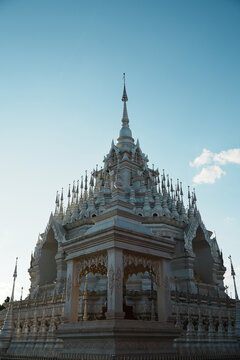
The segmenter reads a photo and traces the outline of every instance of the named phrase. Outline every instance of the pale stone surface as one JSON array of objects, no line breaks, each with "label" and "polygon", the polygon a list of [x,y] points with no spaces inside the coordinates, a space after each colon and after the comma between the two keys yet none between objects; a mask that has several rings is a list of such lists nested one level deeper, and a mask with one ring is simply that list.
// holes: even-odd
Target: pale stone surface
[{"label": "pale stone surface", "polygon": [[124,104],[122,126],[117,143],[112,142],[109,153],[104,157],[104,167],[93,171],[90,176],[85,175],[78,184],[74,182],[72,191],[69,187],[67,209],[63,205],[63,194],[57,194],[55,212],[51,214],[45,232],[39,235],[29,269],[31,284],[29,295],[25,300],[11,303],[7,316],[5,311],[0,312],[0,325],[3,329],[0,336],[1,349],[15,355],[68,353],[101,354],[158,354],[175,351],[182,352],[220,351],[237,352],[240,336],[240,303],[230,299],[225,292],[223,280],[225,271],[222,254],[212,233],[206,229],[196,204],[196,194],[188,192],[188,208],[184,205],[182,185],[178,180],[175,189],[167,174],[148,168],[148,157],[142,151],[138,140],[134,141],[129,125],[126,102],[127,97],[125,86],[123,100]]}]

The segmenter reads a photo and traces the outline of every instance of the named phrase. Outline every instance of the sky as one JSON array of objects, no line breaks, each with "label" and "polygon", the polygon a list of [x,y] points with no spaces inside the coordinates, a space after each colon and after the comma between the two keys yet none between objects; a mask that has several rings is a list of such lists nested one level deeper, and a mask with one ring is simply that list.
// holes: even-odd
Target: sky
[{"label": "sky", "polygon": [[56,191],[80,178],[86,169],[91,171],[97,163],[101,166],[104,155],[109,151],[112,139],[117,140],[121,122],[122,108],[121,96],[123,84],[122,75],[125,71],[128,97],[128,111],[133,137],[139,140],[143,152],[149,155],[149,164],[164,170],[174,179],[182,180],[185,196],[189,185],[196,188],[197,203],[205,226],[216,233],[219,247],[223,250],[226,268],[226,285],[230,286],[229,293],[233,296],[228,257],[231,253],[236,272],[238,288],[240,293],[240,205],[240,101],[240,2],[236,0],[152,0],[92,1],[56,0],[0,0],[0,202],[0,303],[11,293],[12,277],[16,257],[18,257],[18,277],[16,283],[16,300],[20,295],[20,288],[24,286],[24,296],[28,295],[29,281],[28,271],[31,253],[34,249],[39,233],[44,232],[54,205]]}]

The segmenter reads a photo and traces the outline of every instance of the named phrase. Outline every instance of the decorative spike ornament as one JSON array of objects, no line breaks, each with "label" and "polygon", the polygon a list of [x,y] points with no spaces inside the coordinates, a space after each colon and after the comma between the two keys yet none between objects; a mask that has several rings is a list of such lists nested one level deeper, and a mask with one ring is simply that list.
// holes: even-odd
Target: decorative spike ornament
[{"label": "decorative spike ornament", "polygon": [[173,219],[178,220],[179,220],[179,215],[177,211],[176,205],[176,201],[175,196],[172,200],[172,208],[171,210],[172,214],[171,214]]},{"label": "decorative spike ornament", "polygon": [[170,190],[169,191],[170,188],[169,175],[167,175],[167,183],[168,193]]},{"label": "decorative spike ornament", "polygon": [[85,189],[84,196],[87,197],[88,184],[87,186],[88,182],[87,169],[85,172],[85,184],[84,191]]},{"label": "decorative spike ornament", "polygon": [[157,216],[162,216],[163,214],[163,210],[161,204],[161,200],[160,195],[158,192],[155,197],[155,203],[153,213],[157,213],[159,215]]},{"label": "decorative spike ornament", "polygon": [[228,257],[230,261],[231,269],[231,275],[233,278],[234,287],[235,295],[235,299],[238,300],[239,300],[237,289],[236,282],[235,278],[236,274],[234,270],[233,264],[232,261],[231,255],[228,256],[230,257]]},{"label": "decorative spike ornament", "polygon": [[59,195],[57,190],[55,204],[55,209],[54,216],[57,220],[59,213]]},{"label": "decorative spike ornament", "polygon": [[189,205],[189,209],[191,206],[191,200],[190,202],[191,198],[190,191],[190,186],[188,186],[188,197]]},{"label": "decorative spike ornament", "polygon": [[64,217],[63,202],[64,198],[63,197],[63,187],[62,189],[60,201],[60,208],[59,212],[58,221],[62,222],[62,221]]},{"label": "decorative spike ornament", "polygon": [[91,171],[90,183],[89,183],[93,190],[94,184],[94,178],[92,173]]},{"label": "decorative spike ornament", "polygon": [[183,193],[182,186],[182,182],[180,182],[180,191],[181,201],[183,201]]},{"label": "decorative spike ornament", "polygon": [[173,197],[173,193],[174,191],[172,181],[172,177],[170,180],[170,191],[172,195],[172,199]]},{"label": "decorative spike ornament", "polygon": [[76,202],[78,202],[79,198],[79,180],[77,180],[76,194]]},{"label": "decorative spike ornament", "polygon": [[1,332],[1,348],[7,348],[9,345],[12,336],[14,331],[14,327],[13,310],[14,293],[15,289],[15,284],[17,276],[17,268],[18,258],[16,258],[15,269],[14,268],[13,278],[13,282],[11,298],[10,297],[9,305],[7,310],[5,319]]}]

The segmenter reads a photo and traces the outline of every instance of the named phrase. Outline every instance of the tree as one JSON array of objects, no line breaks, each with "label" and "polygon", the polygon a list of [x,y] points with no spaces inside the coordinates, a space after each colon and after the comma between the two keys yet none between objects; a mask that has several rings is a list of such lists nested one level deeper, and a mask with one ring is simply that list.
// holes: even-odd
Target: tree
[{"label": "tree", "polygon": [[0,311],[4,310],[5,308],[5,304],[9,302],[10,301],[10,297],[8,295],[7,297],[2,305],[0,305]]}]

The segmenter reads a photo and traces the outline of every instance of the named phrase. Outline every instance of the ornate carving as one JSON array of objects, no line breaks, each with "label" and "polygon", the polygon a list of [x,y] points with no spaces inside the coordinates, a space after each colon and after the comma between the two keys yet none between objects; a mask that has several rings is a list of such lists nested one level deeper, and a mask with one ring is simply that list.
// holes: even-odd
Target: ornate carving
[{"label": "ornate carving", "polygon": [[115,279],[116,289],[119,290],[121,289],[122,283],[122,272],[119,266],[116,272],[116,276]]},{"label": "ornate carving", "polygon": [[163,284],[164,288],[168,289],[169,287],[169,278],[166,274],[163,281]]},{"label": "ornate carving", "polygon": [[196,217],[194,217],[192,221],[187,228],[187,229],[184,233],[184,243],[185,249],[189,255],[195,257],[192,246],[192,242],[196,235],[198,227],[200,227],[204,233],[204,237],[206,241],[209,245],[210,246],[211,254],[215,262],[219,261],[218,257],[218,253],[215,245],[213,241],[211,241],[207,230],[205,226],[202,221],[200,214],[198,213]]},{"label": "ornate carving", "polygon": [[136,274],[136,276],[139,272],[143,273],[147,271],[149,272],[151,270],[153,271],[156,284],[161,285],[161,271],[160,262],[158,259],[148,256],[140,254],[132,253],[124,251],[123,254],[124,277],[124,281],[126,281],[129,275]]},{"label": "ornate carving", "polygon": [[107,262],[108,264],[107,252],[98,252],[100,253],[90,254],[92,255],[82,257],[79,261],[76,266],[76,272],[75,285],[78,285],[81,280],[82,276],[87,273],[91,272],[94,274],[99,273],[103,275],[107,274]]},{"label": "ornate carving", "polygon": [[108,286],[111,294],[112,296],[114,286],[115,276],[114,271],[112,263],[109,271],[108,274]]}]

